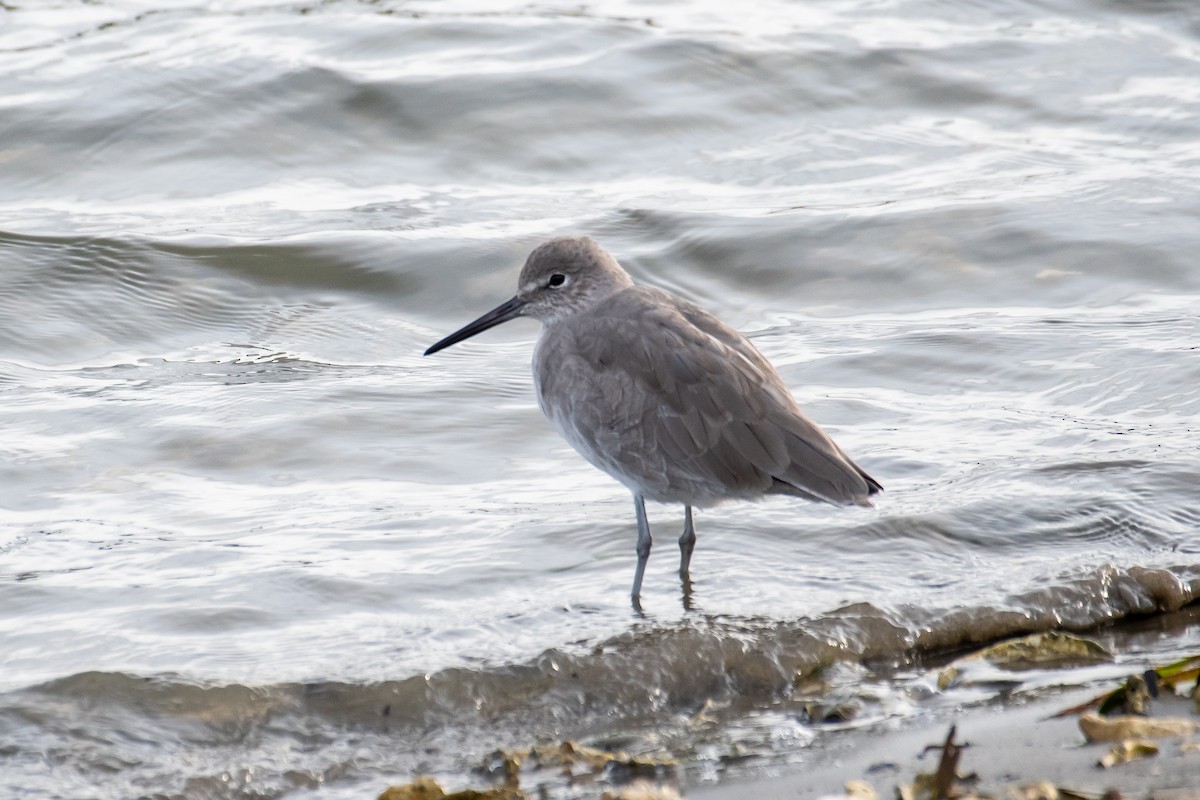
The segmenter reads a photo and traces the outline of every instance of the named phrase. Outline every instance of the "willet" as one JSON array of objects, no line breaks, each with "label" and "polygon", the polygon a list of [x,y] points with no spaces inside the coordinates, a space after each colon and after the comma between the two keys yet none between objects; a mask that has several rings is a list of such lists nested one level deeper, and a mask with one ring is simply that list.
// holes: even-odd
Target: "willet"
[{"label": "willet", "polygon": [[635,608],[640,608],[639,595],[652,542],[644,500],[685,505],[685,525],[680,539],[680,576],[687,592],[690,561],[696,539],[691,508],[779,493],[838,504],[870,505],[869,497],[883,487],[853,462],[817,425],[802,413],[775,370],[749,340],[696,305],[664,291],[635,284],[617,261],[590,238],[557,238],[540,245],[529,256],[520,275],[516,296],[428,348],[427,356],[506,321],[525,315],[544,324],[533,354],[533,382],[540,407],[561,434],[585,459],[626,486],[632,492],[637,520],[636,567],[631,596]]}]

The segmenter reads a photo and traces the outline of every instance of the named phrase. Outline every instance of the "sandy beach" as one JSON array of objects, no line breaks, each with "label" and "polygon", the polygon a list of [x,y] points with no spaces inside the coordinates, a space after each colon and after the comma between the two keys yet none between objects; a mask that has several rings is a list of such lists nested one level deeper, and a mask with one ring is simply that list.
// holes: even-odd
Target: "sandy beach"
[{"label": "sandy beach", "polygon": [[[899,796],[900,788],[912,785],[919,774],[935,772],[949,726],[956,727],[956,742],[966,745],[959,761],[958,775],[972,777],[957,784],[960,791],[982,796],[1028,798],[1047,797],[1044,786],[1053,785],[1061,797],[1099,798],[1114,790],[1123,797],[1174,800],[1200,797],[1200,735],[1155,738],[1158,754],[1106,768],[1098,762],[1115,746],[1114,742],[1088,742],[1080,728],[1080,713],[1057,716],[1065,709],[1079,706],[1120,685],[1119,679],[1088,680],[1085,669],[1066,665],[1039,675],[1039,688],[1025,691],[1019,682],[998,688],[991,699],[923,716],[916,716],[891,730],[884,726],[823,737],[806,752],[801,763],[779,768],[775,776],[762,775],[750,780],[731,779],[716,785],[692,787],[685,796],[699,800],[728,800],[751,797],[760,800],[813,798],[843,794],[849,781],[862,781],[883,797]],[[1130,621],[1079,635],[1090,641],[1102,639],[1113,656],[1113,666],[1133,674],[1154,666],[1153,651],[1173,641],[1183,645],[1200,640],[1200,604],[1192,604],[1178,611]],[[1147,719],[1187,719],[1200,728],[1196,702],[1164,690],[1152,703]],[[1181,688],[1192,689],[1193,680]]]},{"label": "sandy beach", "polygon": [[[1052,784],[1060,795],[1098,798],[1115,789],[1125,798],[1152,798],[1176,800],[1200,797],[1200,750],[1185,748],[1197,739],[1160,739],[1158,755],[1106,769],[1097,764],[1112,744],[1085,742],[1076,717],[1049,718],[1063,707],[1086,701],[1096,691],[1079,689],[1033,699],[964,711],[953,717],[958,742],[967,744],[958,769],[961,775],[976,775],[978,780],[959,782],[962,792],[997,798],[1028,796],[1018,793],[1038,784]],[[781,775],[742,782],[737,780],[687,791],[685,796],[699,800],[731,800],[750,797],[756,800],[793,800],[842,795],[849,780],[866,782],[883,798],[895,797],[901,786],[911,785],[919,773],[932,773],[938,765],[939,752],[927,748],[941,746],[947,732],[947,721],[938,719],[892,732],[849,735],[822,748],[804,765],[780,770]]]}]

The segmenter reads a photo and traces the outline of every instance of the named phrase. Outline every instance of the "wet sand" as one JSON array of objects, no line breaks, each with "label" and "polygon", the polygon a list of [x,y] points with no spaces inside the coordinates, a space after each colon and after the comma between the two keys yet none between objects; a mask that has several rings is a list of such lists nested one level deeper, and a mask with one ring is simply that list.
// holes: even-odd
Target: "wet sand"
[{"label": "wet sand", "polygon": [[[1105,769],[1097,762],[1113,746],[1108,743],[1086,743],[1075,716],[1047,719],[1062,708],[1086,701],[1097,693],[1093,688],[1053,694],[1039,700],[964,711],[951,720],[957,728],[956,742],[968,744],[959,763],[959,775],[977,774],[978,782],[961,782],[960,787],[985,796],[1003,797],[1020,788],[1044,781],[1081,796],[1099,798],[1110,790],[1119,791],[1124,798],[1200,798],[1200,751],[1180,749],[1185,739],[1158,739],[1159,755]],[[889,733],[855,733],[813,754],[812,762],[775,777],[749,781],[731,781],[714,786],[694,788],[685,794],[693,800],[729,800],[752,797],[756,800],[793,800],[843,794],[847,781],[860,780],[869,784],[882,798],[896,797],[897,788],[912,783],[918,773],[934,773],[941,753],[927,748],[943,744],[948,728],[947,720],[940,719]]]},{"label": "wet sand", "polygon": [[[959,709],[915,716],[889,730],[878,726],[817,738],[801,764],[779,768],[777,776],[738,780],[735,776],[716,785],[692,787],[685,795],[694,800],[727,800],[750,797],[760,800],[811,798],[843,795],[849,781],[864,781],[882,798],[898,797],[899,787],[911,785],[919,773],[935,773],[950,725],[956,726],[955,742],[967,745],[960,756],[958,775],[973,777],[957,784],[962,793],[996,797],[1037,798],[1045,795],[1029,794],[1031,785],[1046,781],[1056,787],[1059,797],[1099,798],[1114,790],[1123,798],[1200,799],[1200,732],[1182,737],[1154,739],[1158,754],[1107,768],[1098,763],[1114,746],[1114,742],[1088,742],[1080,729],[1080,714],[1054,716],[1064,710],[1079,706],[1120,685],[1120,680],[1087,680],[1079,667],[1065,666],[1054,671],[1058,685],[1041,677],[1042,688],[1024,691],[1018,683],[983,704],[964,703]],[[1174,641],[1177,653],[1194,644],[1200,619],[1200,604],[1192,604],[1178,611],[1144,617],[1080,635],[1103,639],[1118,666],[1131,675],[1173,660],[1165,655]],[[1186,695],[1193,685],[1189,679],[1175,694],[1165,689],[1151,702],[1149,719],[1181,718],[1200,726],[1194,700]]]}]

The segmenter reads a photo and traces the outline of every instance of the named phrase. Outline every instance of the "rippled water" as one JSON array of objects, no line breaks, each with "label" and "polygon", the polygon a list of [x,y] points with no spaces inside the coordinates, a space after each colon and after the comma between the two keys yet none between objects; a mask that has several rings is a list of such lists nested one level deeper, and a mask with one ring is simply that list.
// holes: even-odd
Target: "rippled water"
[{"label": "rippled water", "polygon": [[[611,739],[680,758],[685,786],[724,775],[740,742],[788,762],[824,733],[789,716],[793,674],[836,662],[864,681],[863,667],[1038,628],[1077,627],[1183,605],[1200,594],[1197,414],[1200,410],[1200,195],[1200,28],[1189,3],[1050,2],[952,5],[915,2],[525,4],[449,2],[11,2],[0,9],[0,521],[0,784],[13,796],[364,797],[422,770],[459,782],[495,746],[569,736]],[[561,443],[535,407],[528,366],[535,325],[519,321],[426,360],[424,347],[511,295],[525,253],[560,233],[595,236],[640,280],[684,294],[753,336],[810,413],[887,488],[874,509],[834,509],[781,499],[704,511],[698,518],[694,607],[685,610],[674,568],[680,508],[650,509],[659,544],[646,577],[644,619],[628,609],[635,527],[628,494]],[[911,719],[936,700],[899,691],[878,716]],[[678,721],[713,703],[732,705],[702,732]],[[1197,644],[1194,625],[1156,655]]]}]

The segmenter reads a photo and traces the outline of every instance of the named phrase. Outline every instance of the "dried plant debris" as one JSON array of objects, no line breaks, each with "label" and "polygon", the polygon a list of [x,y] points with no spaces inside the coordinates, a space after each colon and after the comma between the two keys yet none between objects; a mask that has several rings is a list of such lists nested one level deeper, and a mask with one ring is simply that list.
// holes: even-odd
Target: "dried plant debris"
[{"label": "dried plant debris", "polygon": [[1016,787],[1012,787],[1008,789],[1005,800],[1060,800],[1064,796],[1056,785],[1048,781],[1041,781]]},{"label": "dried plant debris", "polygon": [[819,800],[878,800],[879,795],[871,784],[862,780],[851,780],[846,782],[843,793],[834,795],[826,795]]},{"label": "dried plant debris", "polygon": [[898,787],[899,800],[967,800],[977,796],[966,786],[978,780],[974,774],[963,776],[958,773],[958,765],[964,749],[970,744],[954,742],[957,727],[951,726],[943,745],[930,745],[925,751],[940,750],[941,754],[936,770],[931,773],[920,773],[914,779],[913,783]]},{"label": "dried plant debris", "polygon": [[1054,716],[1065,716],[1080,713],[1095,707],[1101,715],[1119,713],[1148,713],[1149,701],[1145,694],[1152,698],[1165,690],[1174,693],[1185,692],[1195,698],[1196,711],[1200,714],[1200,693],[1197,688],[1200,677],[1200,656],[1192,656],[1164,666],[1145,671],[1138,676],[1133,676],[1119,687],[1104,693],[1082,704],[1061,711]]},{"label": "dried plant debris", "polygon": [[480,789],[466,789],[448,794],[433,778],[420,777],[409,784],[390,787],[379,796],[379,800],[528,800],[531,796],[519,788],[522,783],[544,790],[545,784],[558,782],[572,784],[579,780],[602,780],[617,783],[633,782],[623,788],[606,792],[604,796],[613,800],[680,800],[677,791],[668,786],[660,786],[644,779],[674,773],[675,761],[664,757],[630,756],[622,752],[612,752],[567,741],[511,751],[499,750],[488,756],[480,771],[489,779],[503,785]]},{"label": "dried plant debris", "polygon": [[654,777],[674,770],[676,763],[673,759],[662,756],[631,756],[621,751],[612,752],[568,741],[558,743],[538,745],[531,748],[510,751],[500,750],[490,755],[483,766],[483,770],[491,775],[502,772],[506,785],[517,785],[522,772],[553,770],[565,776],[597,775],[602,773],[626,780],[638,777]]},{"label": "dried plant debris", "polygon": [[1109,768],[1132,761],[1159,754],[1159,747],[1151,739],[1124,739],[1113,746],[1099,761],[1099,765],[1105,768]]},{"label": "dried plant debris", "polygon": [[1124,698],[1122,705],[1124,712],[1128,714],[1145,716],[1150,714],[1152,699],[1158,698],[1158,681],[1157,674],[1152,670],[1148,670],[1141,675],[1131,675],[1126,679]]},{"label": "dried plant debris", "polygon": [[871,784],[861,780],[849,780],[845,786],[845,797],[849,800],[877,800],[878,794]]},{"label": "dried plant debris", "polygon": [[622,751],[611,752],[601,749],[584,746],[566,740],[560,745],[550,747],[548,753],[540,756],[552,760],[560,759],[564,764],[575,764],[586,765],[593,772],[616,772],[629,776],[647,775],[654,776],[666,771],[673,771],[677,763],[667,756],[631,756]]},{"label": "dried plant debris", "polygon": [[379,796],[378,800],[528,800],[528,795],[511,787],[495,787],[481,790],[469,789],[448,793],[434,780],[428,777],[419,777],[410,784],[389,787]]},{"label": "dried plant debris", "polygon": [[961,785],[957,785],[947,794],[939,794],[934,775],[930,773],[921,773],[916,776],[911,784],[905,784],[897,787],[897,797],[901,800],[989,800],[989,796],[978,794],[971,788]]},{"label": "dried plant debris", "polygon": [[1146,739],[1184,737],[1200,730],[1200,723],[1186,718],[1170,717],[1155,718],[1129,715],[1103,717],[1095,713],[1088,712],[1080,717],[1079,726],[1088,742],[1106,742],[1130,739]]},{"label": "dried plant debris", "polygon": [[954,742],[956,727],[952,725],[942,748],[942,752],[938,767],[934,775],[934,783],[936,798],[948,798],[953,790],[958,779],[958,763],[961,757],[964,746]]}]

